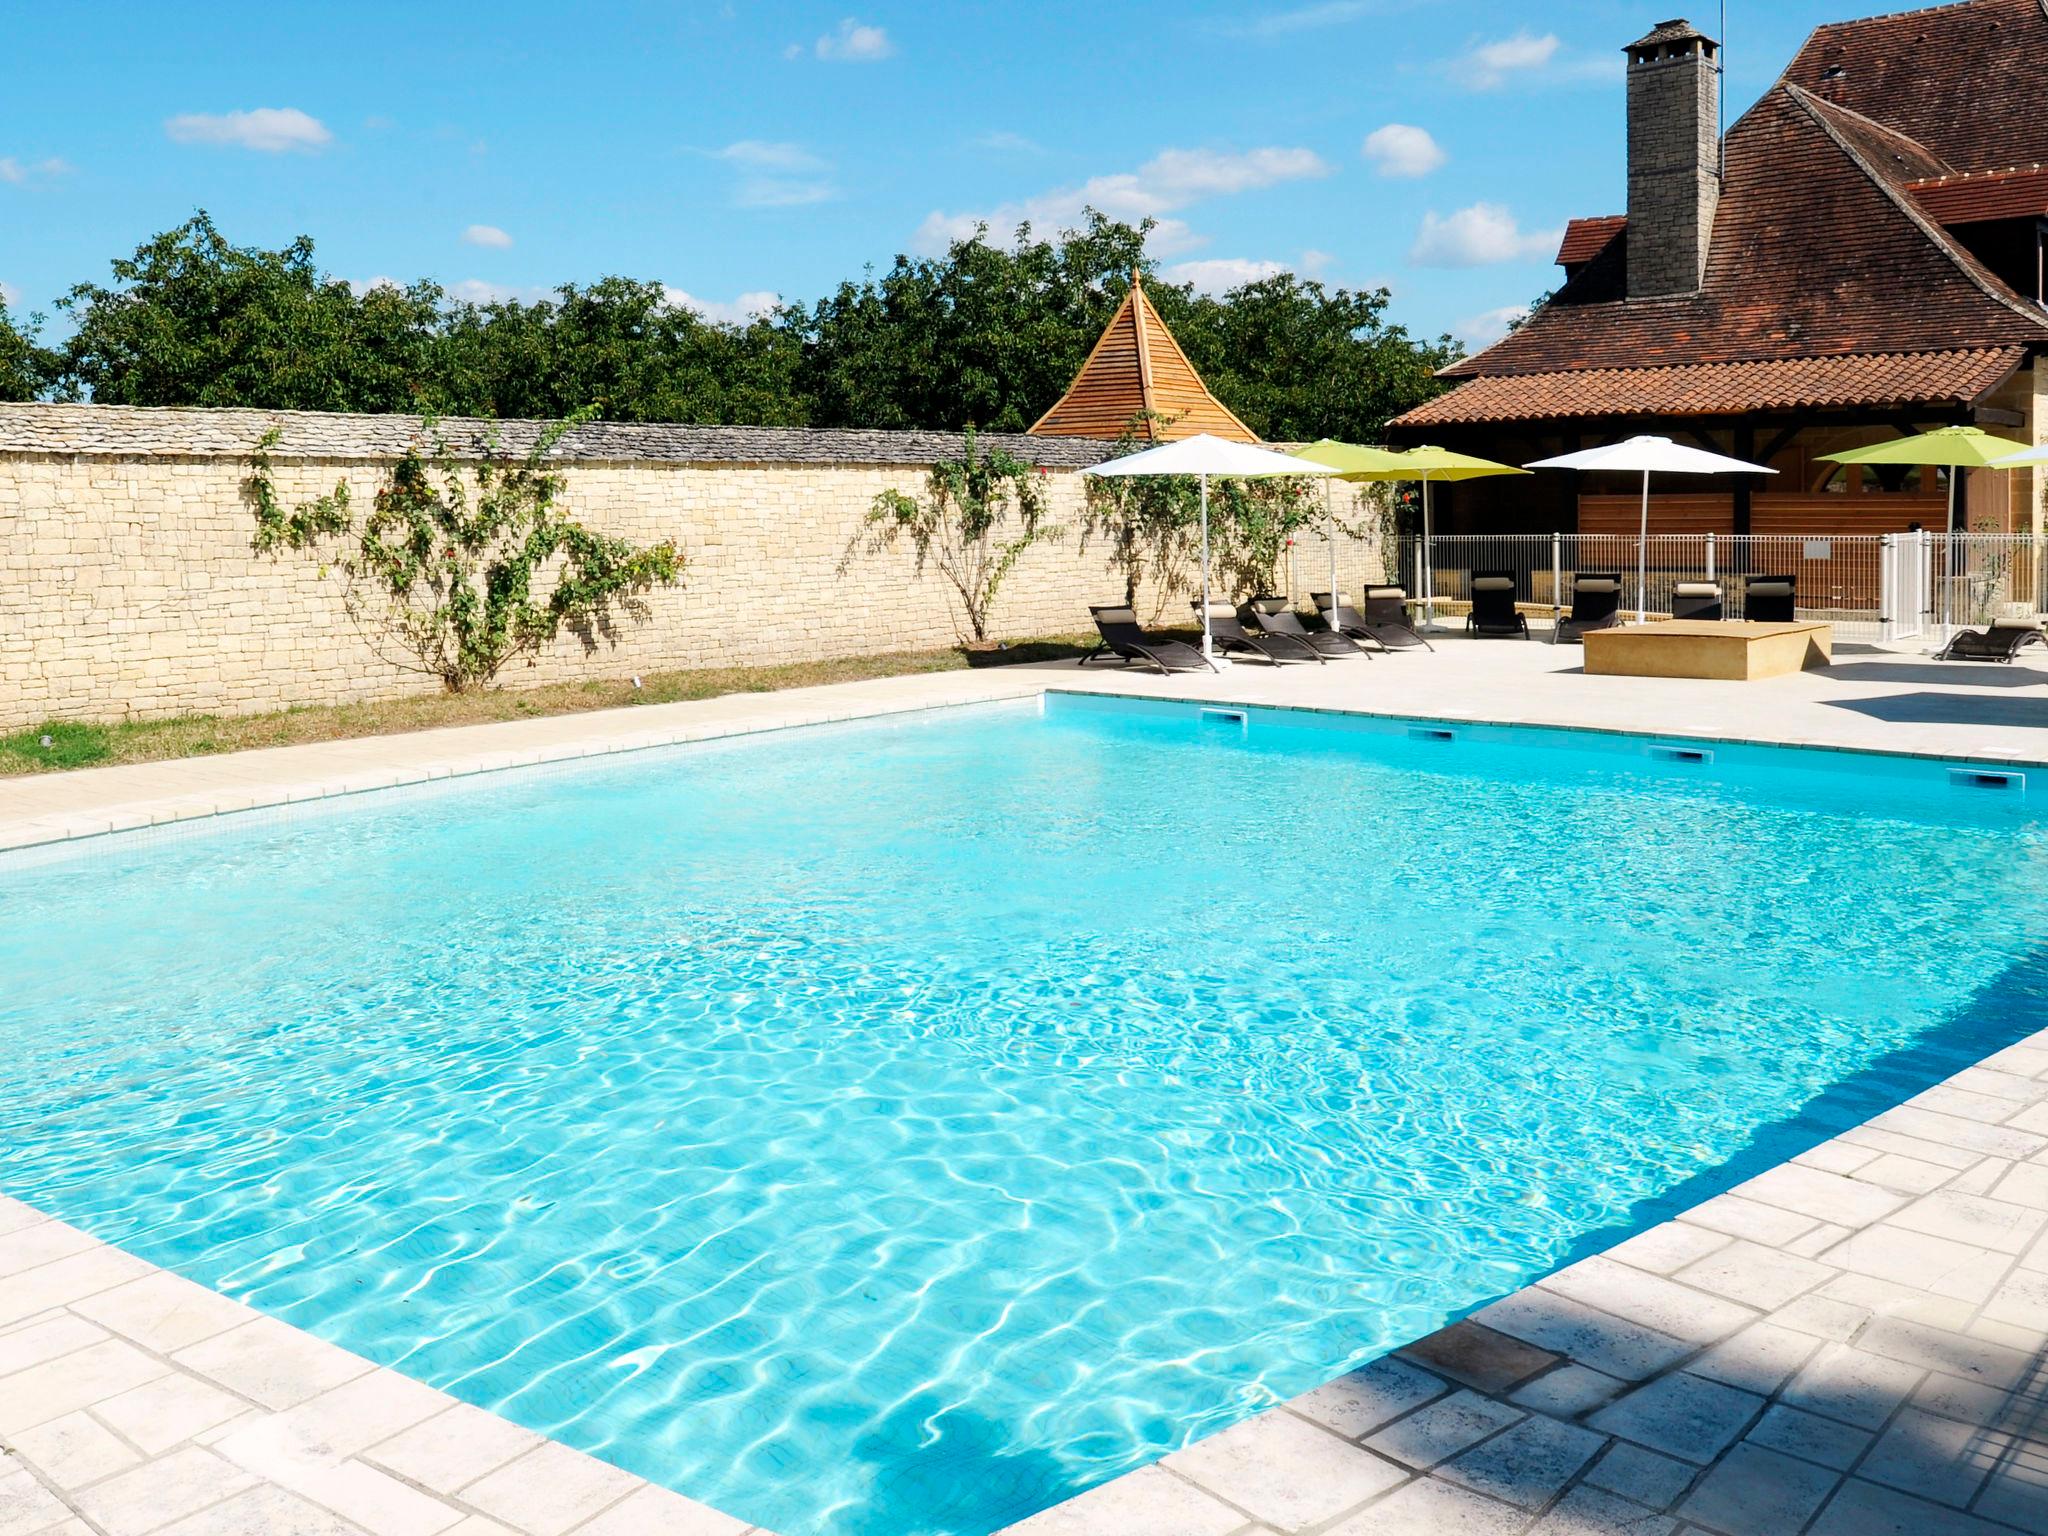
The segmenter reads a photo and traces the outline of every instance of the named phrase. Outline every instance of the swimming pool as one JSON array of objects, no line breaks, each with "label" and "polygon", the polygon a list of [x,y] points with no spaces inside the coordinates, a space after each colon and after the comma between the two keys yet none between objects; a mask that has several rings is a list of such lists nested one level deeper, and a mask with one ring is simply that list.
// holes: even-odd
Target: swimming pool
[{"label": "swimming pool", "polygon": [[2041,787],[1989,790],[1937,763],[1062,697],[651,753],[0,862],[0,1134],[6,1191],[294,1323],[786,1536],[988,1531],[1302,1390],[1849,1124],[2048,1021],[2039,975],[2048,922]]}]

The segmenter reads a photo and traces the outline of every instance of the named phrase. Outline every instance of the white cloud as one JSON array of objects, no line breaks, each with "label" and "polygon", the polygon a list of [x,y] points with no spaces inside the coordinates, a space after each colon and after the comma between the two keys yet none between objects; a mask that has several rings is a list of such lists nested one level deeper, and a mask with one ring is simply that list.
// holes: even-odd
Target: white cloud
[{"label": "white cloud", "polygon": [[1559,38],[1553,32],[1538,36],[1524,29],[1507,38],[1476,45],[1449,65],[1452,75],[1469,89],[1482,91],[1499,88],[1512,75],[1543,69],[1550,64],[1561,46]]},{"label": "white cloud", "polygon": [[1191,283],[1200,292],[1215,295],[1291,270],[1285,262],[1241,258],[1209,258],[1178,263],[1163,269],[1163,275],[1175,283]]},{"label": "white cloud", "polygon": [[1166,149],[1134,172],[1110,174],[975,213],[932,212],[920,225],[913,243],[928,254],[943,251],[951,241],[971,236],[978,224],[986,224],[993,235],[1006,240],[1021,222],[1046,231],[1080,226],[1086,209],[1093,208],[1112,219],[1137,222],[1149,217],[1160,221],[1148,244],[1155,255],[1167,256],[1194,249],[1205,243],[1181,220],[1167,215],[1210,197],[1240,193],[1286,182],[1329,175],[1330,167],[1310,149],[1265,147],[1240,153],[1205,150]]},{"label": "white cloud", "polygon": [[0,305],[10,309],[18,307],[22,298],[21,290],[12,284],[0,279]]},{"label": "white cloud", "polygon": [[494,249],[510,249],[514,243],[513,238],[504,230],[496,226],[484,224],[473,224],[465,228],[462,237],[465,244]]},{"label": "white cloud", "polygon": [[1476,350],[1491,345],[1507,334],[1511,326],[1528,316],[1529,308],[1525,303],[1499,307],[1459,321],[1453,328],[1453,333],[1469,347]]},{"label": "white cloud", "polygon": [[70,163],[59,157],[47,157],[37,161],[25,163],[13,157],[0,157],[0,183],[19,185],[31,180],[66,175],[74,169]]},{"label": "white cloud", "polygon": [[773,312],[781,303],[780,293],[765,290],[746,292],[729,301],[704,300],[674,286],[664,286],[664,298],[671,306],[685,308],[714,323],[745,325],[759,316]]},{"label": "white cloud", "polygon": [[1510,210],[1499,204],[1482,201],[1443,217],[1432,210],[1426,213],[1409,252],[1409,261],[1417,266],[1458,268],[1550,258],[1562,237],[1562,229],[1523,232]]},{"label": "white cloud", "polygon": [[971,141],[974,147],[1003,153],[1044,154],[1043,146],[1022,134],[1005,130],[998,130],[979,135]]},{"label": "white cloud", "polygon": [[825,169],[827,162],[799,143],[748,139],[733,142],[718,149],[702,151],[708,157],[756,171],[801,172]]},{"label": "white cloud", "polygon": [[513,286],[473,278],[457,281],[446,286],[446,294],[457,302],[485,305],[500,302],[513,302],[531,304],[555,298],[554,289],[542,286]]},{"label": "white cloud", "polygon": [[735,191],[733,201],[735,206],[745,208],[770,208],[806,206],[832,200],[838,195],[835,187],[827,181],[769,177],[757,177],[743,182]]},{"label": "white cloud", "polygon": [[889,58],[896,51],[884,28],[859,22],[855,18],[848,17],[842,20],[836,29],[817,38],[813,51],[817,58],[825,60],[856,61],[873,61]]},{"label": "white cloud", "polygon": [[1380,175],[1395,178],[1417,178],[1429,175],[1446,163],[1448,156],[1429,132],[1418,126],[1390,122],[1365,137],[1361,150],[1363,157],[1374,164]]},{"label": "white cloud", "polygon": [[389,275],[381,274],[367,279],[347,279],[348,285],[358,297],[376,290],[402,291],[405,285],[396,278]]},{"label": "white cloud", "polygon": [[198,144],[228,145],[266,152],[320,149],[332,141],[332,132],[319,120],[296,108],[262,108],[218,114],[183,114],[166,120],[165,132],[174,142]]}]

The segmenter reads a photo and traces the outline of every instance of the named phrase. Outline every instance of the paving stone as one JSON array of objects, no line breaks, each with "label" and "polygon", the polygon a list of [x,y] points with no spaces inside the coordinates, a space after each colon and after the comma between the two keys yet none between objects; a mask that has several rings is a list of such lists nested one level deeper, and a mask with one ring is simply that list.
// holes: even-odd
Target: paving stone
[{"label": "paving stone", "polygon": [[1627,1388],[1628,1383],[1578,1364],[1568,1364],[1535,1378],[1511,1394],[1510,1400],[1520,1406],[1562,1418],[1577,1418],[1611,1401]]},{"label": "paving stone", "polygon": [[2028,1075],[2003,1070],[1986,1062],[1966,1069],[1952,1076],[1945,1085],[1980,1095],[2005,1099],[2016,1106],[2030,1105],[2044,1099],[2041,1086]]},{"label": "paving stone", "polygon": [[377,1368],[285,1410],[234,1430],[215,1443],[220,1453],[254,1470],[270,1472],[281,1464],[324,1464],[354,1455],[456,1405],[451,1398],[400,1373]]},{"label": "paving stone", "polygon": [[1785,1403],[1870,1430],[1879,1428],[1920,1381],[1924,1372],[1909,1364],[1837,1344],[1829,1344],[1786,1385],[1781,1397]]},{"label": "paving stone", "polygon": [[92,1412],[148,1455],[157,1455],[182,1441],[229,1422],[247,1411],[246,1401],[209,1382],[183,1373],[174,1373],[93,1405]]},{"label": "paving stone", "polygon": [[1760,1396],[1679,1371],[1648,1383],[1592,1417],[1592,1427],[1689,1461],[1706,1462],[1734,1440],[1764,1404]]},{"label": "paving stone", "polygon": [[0,1532],[10,1536],[24,1536],[49,1530],[69,1514],[68,1508],[27,1470],[10,1467],[4,1459],[0,1459]]},{"label": "paving stone", "polygon": [[1426,1468],[1452,1457],[1525,1416],[1517,1410],[1480,1393],[1462,1390],[1391,1424],[1364,1442],[1368,1448],[1411,1467]]},{"label": "paving stone", "polygon": [[1756,1311],[1736,1303],[1712,1297],[1670,1280],[1597,1256],[1562,1269],[1539,1282],[1540,1287],[1671,1337],[1704,1345],[1756,1320]]},{"label": "paving stone", "polygon": [[1238,1424],[1166,1458],[1162,1465],[1269,1524],[1290,1529],[1329,1519],[1403,1481],[1405,1475],[1397,1467],[1284,1410],[1273,1410]]},{"label": "paving stone", "polygon": [[1812,1258],[1851,1235],[1851,1228],[1828,1223],[1823,1223],[1791,1243],[1782,1246],[1780,1251],[1802,1258]]},{"label": "paving stone", "polygon": [[102,1245],[0,1279],[0,1324],[73,1303],[152,1272],[153,1267],[135,1255]]},{"label": "paving stone", "polygon": [[1727,1234],[1678,1221],[1670,1221],[1649,1229],[1607,1250],[1607,1257],[1640,1269],[1666,1275],[1727,1245],[1730,1239]]},{"label": "paving stone", "polygon": [[272,1318],[262,1317],[173,1354],[174,1361],[274,1411],[289,1408],[370,1370],[372,1363]]},{"label": "paving stone", "polygon": [[261,1485],[166,1527],[159,1536],[363,1536],[361,1529],[336,1515],[273,1485]]},{"label": "paving stone", "polygon": [[1750,1307],[1767,1310],[1783,1305],[1835,1276],[1838,1271],[1825,1265],[1745,1241],[1738,1241],[1679,1271],[1674,1279]]},{"label": "paving stone", "polygon": [[1795,1156],[1792,1161],[1829,1172],[1846,1175],[1871,1162],[1880,1154],[1873,1150],[1838,1140],[1831,1139]]},{"label": "paving stone", "polygon": [[1858,1171],[1855,1177],[1894,1191],[1917,1195],[1937,1189],[1958,1175],[1954,1167],[1888,1152]]},{"label": "paving stone", "polygon": [[1868,1123],[1844,1134],[1840,1139],[1856,1145],[1938,1164],[1960,1172],[1980,1162],[1985,1154],[1972,1150],[1877,1128]]},{"label": "paving stone", "polygon": [[1815,1294],[1810,1294],[1774,1312],[1771,1318],[1772,1325],[1808,1334],[1820,1339],[1846,1341],[1854,1336],[1871,1315],[1867,1308]]},{"label": "paving stone", "polygon": [[1901,1105],[1874,1118],[1869,1124],[1876,1129],[1895,1131],[1903,1135],[1953,1149],[1958,1154],[1969,1152],[2018,1160],[2048,1148],[2048,1139],[2014,1120],[2002,1126],[1988,1125],[1969,1119]]},{"label": "paving stone", "polygon": [[1666,1536],[1677,1529],[1677,1520],[1603,1489],[1582,1483],[1572,1489],[1550,1511],[1529,1528],[1525,1536]]},{"label": "paving stone", "polygon": [[[1858,1232],[1821,1255],[1821,1261],[1836,1267],[1950,1295],[1956,1283],[1973,1283],[1986,1264],[1995,1260],[2000,1276],[2011,1261],[1982,1247],[1882,1223]],[[1996,1275],[1987,1283],[1995,1289]]]},{"label": "paving stone", "polygon": [[1856,1340],[1860,1349],[1928,1369],[2001,1388],[2010,1388],[2028,1371],[2029,1356],[2002,1345],[1899,1318],[1881,1318],[1873,1321]]},{"label": "paving stone", "polygon": [[1943,1187],[1952,1193],[1978,1195],[1988,1194],[2012,1167],[2018,1166],[2004,1159],[1988,1157],[1977,1165],[1955,1175]]},{"label": "paving stone", "polygon": [[2013,1413],[2016,1400],[2004,1390],[1938,1372],[1931,1372],[1909,1397],[1912,1404],[1920,1409],[1970,1425],[1991,1428],[2000,1427]]},{"label": "paving stone", "polygon": [[558,1536],[610,1506],[635,1488],[638,1481],[625,1472],[548,1440],[531,1452],[489,1473],[460,1492],[461,1501],[532,1536]]},{"label": "paving stone", "polygon": [[74,1494],[78,1509],[112,1536],[138,1536],[258,1484],[256,1477],[202,1448],[185,1447]]},{"label": "paving stone", "polygon": [[311,1501],[380,1536],[436,1536],[461,1518],[462,1512],[444,1500],[421,1491],[391,1475],[357,1460],[278,1462],[260,1470],[275,1485]]},{"label": "paving stone", "polygon": [[1969,1325],[1966,1331],[1970,1336],[1996,1343],[2030,1356],[2041,1352],[2043,1341],[2040,1331],[1981,1317]]},{"label": "paving stone", "polygon": [[[1154,1464],[1112,1480],[1003,1530],[997,1536],[1227,1536],[1243,1527],[1244,1515]],[[597,1528],[590,1526],[578,1531],[577,1536]],[[707,1526],[707,1536],[718,1530]]]},{"label": "paving stone", "polygon": [[2025,1162],[2012,1165],[1990,1192],[1994,1198],[2039,1211],[2048,1211],[2048,1164]]},{"label": "paving stone", "polygon": [[2008,1529],[1883,1486],[1852,1478],[1837,1492],[1811,1526],[1806,1536],[2011,1536]]},{"label": "paving stone", "polygon": [[1988,1519],[2002,1521],[2023,1531],[2038,1532],[2048,1531],[2048,1468],[2027,1460],[2006,1463],[1996,1470],[1986,1484],[1975,1505],[1975,1512]]},{"label": "paving stone", "polygon": [[364,1458],[433,1490],[450,1494],[544,1444],[542,1437],[473,1406],[459,1404],[365,1450]]},{"label": "paving stone", "polygon": [[2048,1221],[2048,1213],[2016,1204],[1942,1190],[1919,1198],[1890,1217],[1891,1225],[2014,1256],[2026,1249]]},{"label": "paving stone", "polygon": [[1976,1310],[1972,1304],[1955,1298],[1939,1296],[1911,1285],[1855,1273],[1843,1273],[1819,1289],[1818,1296],[1859,1306],[1875,1317],[1897,1317],[1958,1331],[1966,1327]]},{"label": "paving stone", "polygon": [[10,1436],[13,1450],[38,1469],[48,1481],[66,1489],[76,1489],[133,1466],[142,1459],[138,1453],[86,1411],[79,1410]]},{"label": "paving stone", "polygon": [[[657,1486],[647,1485],[577,1529],[573,1536],[743,1536],[750,1529],[745,1522]],[[1239,1519],[1235,1513],[1211,1502],[1207,1525],[1202,1523],[1200,1512],[1187,1511],[1174,1526],[1158,1525],[1150,1528],[1161,1536],[1202,1536],[1231,1530],[1235,1527],[1214,1524],[1217,1510]],[[1110,1528],[1125,1534],[1148,1529],[1128,1522]]]},{"label": "paving stone", "polygon": [[0,1234],[17,1232],[23,1228],[53,1220],[47,1214],[13,1197],[0,1196]]},{"label": "paving stone", "polygon": [[1732,1448],[1704,1477],[1678,1508],[1677,1514],[1733,1536],[1778,1536],[1798,1530],[1820,1506],[1837,1482],[1837,1472],[1745,1442]]},{"label": "paving stone", "polygon": [[1620,1379],[1641,1380],[1692,1352],[1686,1343],[1651,1329],[1644,1328],[1539,1287],[1529,1287],[1483,1309],[1476,1316],[1488,1326]]},{"label": "paving stone", "polygon": [[0,1380],[19,1371],[83,1348],[109,1337],[104,1330],[68,1313],[58,1313],[0,1335]]},{"label": "paving stone", "polygon": [[1814,1218],[1803,1216],[1776,1206],[1763,1204],[1732,1194],[1722,1194],[1684,1212],[1680,1219],[1685,1222],[1768,1245],[1782,1245],[1796,1239],[1817,1224]]},{"label": "paving stone", "polygon": [[1960,1508],[1969,1505],[2008,1445],[2010,1437],[1988,1433],[1974,1427],[1907,1407],[1892,1421],[1856,1470],[1859,1477],[1905,1490],[1917,1496]]},{"label": "paving stone", "polygon": [[2005,1120],[2014,1113],[2017,1106],[2008,1098],[1971,1091],[1958,1085],[1952,1079],[1906,1100],[1907,1106],[1995,1125]]},{"label": "paving stone", "polygon": [[1773,1394],[1821,1345],[1815,1337],[1767,1321],[1755,1324],[1710,1349],[1686,1367],[1692,1374],[1763,1395]]},{"label": "paving stone", "polygon": [[1402,1348],[1402,1356],[1481,1391],[1498,1392],[1558,1363],[1557,1355],[1467,1318]]},{"label": "paving stone", "polygon": [[167,1354],[258,1318],[254,1310],[168,1271],[159,1271],[72,1304],[71,1310],[154,1351]]},{"label": "paving stone", "polygon": [[1626,1442],[1615,1442],[1587,1474],[1585,1481],[1653,1509],[1662,1510],[1674,1503],[1699,1473],[1699,1467]]},{"label": "paving stone", "polygon": [[1731,1193],[1750,1201],[1776,1206],[1813,1219],[1860,1227],[1884,1217],[1905,1203],[1901,1196],[1865,1182],[1794,1164],[1781,1164],[1735,1187]]},{"label": "paving stone", "polygon": [[1325,1536],[1514,1536],[1528,1520],[1526,1512],[1433,1478],[1422,1478],[1407,1485],[1329,1529]]},{"label": "paving stone", "polygon": [[1550,1501],[1605,1444],[1605,1437],[1540,1414],[1526,1419],[1441,1466],[1435,1475],[1532,1511]]},{"label": "paving stone", "polygon": [[51,1220],[36,1224],[23,1226],[0,1236],[0,1277],[8,1276],[103,1246],[97,1239],[63,1222]]},{"label": "paving stone", "polygon": [[1747,1441],[1772,1450],[1838,1470],[1848,1470],[1873,1440],[1871,1432],[1781,1404],[1772,1404],[1746,1437]]},{"label": "paving stone", "polygon": [[1403,1360],[1386,1356],[1290,1401],[1287,1407],[1349,1438],[1358,1438],[1409,1411],[1452,1390],[1449,1383]]},{"label": "paving stone", "polygon": [[0,1435],[11,1435],[170,1373],[167,1365],[122,1340],[109,1338],[80,1350],[40,1363],[0,1380]]}]

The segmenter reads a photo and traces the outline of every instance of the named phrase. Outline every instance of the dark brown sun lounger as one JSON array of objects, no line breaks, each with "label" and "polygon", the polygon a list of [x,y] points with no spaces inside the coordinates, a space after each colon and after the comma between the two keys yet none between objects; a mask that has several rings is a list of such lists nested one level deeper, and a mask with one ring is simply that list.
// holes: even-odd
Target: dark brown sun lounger
[{"label": "dark brown sun lounger", "polygon": [[1622,587],[1619,573],[1579,573],[1573,580],[1571,611],[1558,621],[1552,635],[1553,643],[1578,641],[1589,631],[1619,627],[1625,622],[1621,613]]},{"label": "dark brown sun lounger", "polygon": [[1408,616],[1405,590],[1399,586],[1381,585],[1365,588],[1363,611],[1343,603],[1341,592],[1333,605],[1331,593],[1312,593],[1312,598],[1325,622],[1333,631],[1363,640],[1370,639],[1387,651],[1409,648],[1433,649],[1414,627]]},{"label": "dark brown sun lounger", "polygon": [[1349,637],[1329,630],[1311,631],[1302,622],[1286,597],[1263,595],[1251,599],[1244,610],[1266,636],[1296,639],[1308,644],[1324,657],[1367,655],[1366,649]]},{"label": "dark brown sun lounger", "polygon": [[1700,581],[1696,582],[1679,582],[1674,585],[1671,603],[1671,615],[1674,620],[1720,621],[1725,617],[1723,595],[1719,586],[1712,582]]},{"label": "dark brown sun lounger", "polygon": [[1744,591],[1744,619],[1751,622],[1795,622],[1795,615],[1797,578],[1790,575],[1756,575],[1746,579]]},{"label": "dark brown sun lounger", "polygon": [[1972,660],[2011,663],[2026,646],[2048,642],[2040,616],[1993,620],[1984,630],[1959,631],[1937,655],[1937,659]]},{"label": "dark brown sun lounger", "polygon": [[1100,635],[1100,644],[1078,663],[1084,665],[1105,653],[1117,655],[1126,662],[1143,661],[1158,669],[1162,674],[1216,669],[1197,649],[1181,641],[1167,636],[1149,634],[1142,628],[1133,609],[1126,605],[1091,606],[1090,611]]},{"label": "dark brown sun lounger", "polygon": [[1482,637],[1528,637],[1527,621],[1516,606],[1516,579],[1511,571],[1473,571],[1470,586],[1470,609],[1466,622],[1467,634]]},{"label": "dark brown sun lounger", "polygon": [[[1223,651],[1256,654],[1275,666],[1286,662],[1315,662],[1322,665],[1324,657],[1307,641],[1282,634],[1253,635],[1246,630],[1235,612],[1227,603],[1211,602],[1208,608],[1208,628],[1216,647]],[[1198,599],[1192,604],[1199,618],[1202,612],[1202,603]]]}]

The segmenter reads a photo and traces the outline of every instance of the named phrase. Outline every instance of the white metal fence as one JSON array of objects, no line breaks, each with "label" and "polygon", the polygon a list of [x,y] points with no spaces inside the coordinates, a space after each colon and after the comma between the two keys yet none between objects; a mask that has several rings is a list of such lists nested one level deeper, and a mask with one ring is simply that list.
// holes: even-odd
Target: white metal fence
[{"label": "white metal fence", "polygon": [[1980,625],[2012,606],[2039,610],[2048,586],[2048,542],[2029,535],[1909,533],[1874,535],[1651,535],[1642,549],[1640,592],[1637,536],[1604,534],[1438,535],[1425,548],[1419,536],[1398,541],[1384,574],[1418,597],[1434,601],[1439,614],[1462,612],[1474,572],[1513,575],[1519,602],[1534,610],[1570,608],[1573,581],[1582,574],[1620,576],[1630,611],[1640,605],[1650,616],[1668,615],[1677,583],[1711,581],[1721,588],[1725,617],[1743,618],[1749,578],[1791,578],[1799,618],[1831,622],[1840,639],[1884,642],[1943,637],[1955,628]]}]

